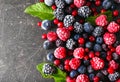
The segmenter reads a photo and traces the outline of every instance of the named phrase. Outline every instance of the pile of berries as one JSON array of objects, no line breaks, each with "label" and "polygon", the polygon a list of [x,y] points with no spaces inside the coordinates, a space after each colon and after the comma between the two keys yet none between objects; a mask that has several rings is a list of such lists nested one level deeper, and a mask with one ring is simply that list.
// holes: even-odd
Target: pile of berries
[{"label": "pile of berries", "polygon": [[[51,52],[47,54],[47,60],[54,63],[59,68],[67,73],[66,82],[120,82],[120,44],[116,36],[117,36],[119,31],[120,31],[120,18],[118,18],[119,12],[116,8],[119,4],[120,0],[69,0],[44,0],[44,2],[47,6],[51,6],[51,7],[54,11],[55,20],[51,21],[47,20],[47,19],[40,22],[37,24],[44,30],[48,30],[52,28],[52,27],[56,27],[55,31],[50,31],[47,33],[42,35],[42,39],[46,39],[45,40],[43,44],[43,48],[47,50],[50,49],[55,48],[54,52]],[[95,16],[99,13],[103,13],[109,10],[112,12],[113,16],[116,20],[108,21],[108,17],[106,15],[102,14],[95,19],[95,25],[92,24],[88,21],[84,20],[90,16]],[[54,71],[50,65],[45,65],[43,70],[45,74],[50,74],[54,73]]]}]

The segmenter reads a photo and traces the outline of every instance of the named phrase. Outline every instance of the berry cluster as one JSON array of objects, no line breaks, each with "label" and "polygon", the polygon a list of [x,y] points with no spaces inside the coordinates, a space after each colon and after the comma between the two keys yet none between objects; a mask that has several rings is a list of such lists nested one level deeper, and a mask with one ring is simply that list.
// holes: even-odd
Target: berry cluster
[{"label": "berry cluster", "polygon": [[[115,8],[120,2],[120,0],[68,0],[44,0],[44,3],[48,6],[52,6],[50,7],[54,10],[54,14],[55,18],[53,21],[45,20],[42,21],[37,24],[44,30],[48,30],[52,28],[50,27],[57,27],[55,31],[51,31],[46,34],[43,34],[41,38],[46,39],[43,44],[44,49],[50,49],[55,48],[54,52],[50,53],[47,54],[47,60],[52,62],[62,70],[66,72],[67,73],[66,82],[120,82],[120,46],[119,42],[116,37],[117,35],[120,30],[120,18],[117,18],[117,20],[108,21],[109,17],[103,13],[109,10],[113,13],[113,17],[117,17],[119,15],[119,11]],[[45,65],[43,70],[45,74],[52,74],[54,73],[54,69],[49,65]],[[96,25],[94,25],[88,21],[84,20],[90,16],[97,16],[99,12],[104,14],[99,15],[94,21]]]}]

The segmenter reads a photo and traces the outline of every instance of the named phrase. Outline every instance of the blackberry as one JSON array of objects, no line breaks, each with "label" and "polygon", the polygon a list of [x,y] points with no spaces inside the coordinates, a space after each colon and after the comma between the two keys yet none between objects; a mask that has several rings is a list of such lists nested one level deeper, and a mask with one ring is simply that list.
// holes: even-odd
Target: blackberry
[{"label": "blackberry", "polygon": [[68,5],[65,9],[65,13],[70,14],[72,13],[72,8],[69,6]]},{"label": "blackberry", "polygon": [[116,73],[110,74],[108,76],[109,80],[112,81],[116,81],[120,76],[119,72],[114,72]]},{"label": "blackberry", "polygon": [[91,33],[94,29],[94,28],[89,22],[85,22],[87,23],[84,23],[84,31],[88,33]]},{"label": "blackberry", "polygon": [[63,71],[64,69],[64,65],[62,64],[61,63],[58,67],[59,69]]},{"label": "blackberry", "polygon": [[54,11],[54,15],[58,20],[62,21],[64,18],[65,17],[63,9],[59,8],[58,8]]},{"label": "blackberry", "polygon": [[71,15],[66,15],[63,21],[65,27],[67,27],[72,26],[72,25],[75,20],[75,18]]},{"label": "blackberry", "polygon": [[65,7],[65,3],[64,0],[55,0],[55,5],[59,8],[64,8]]},{"label": "blackberry", "polygon": [[119,59],[119,55],[116,53],[112,53],[112,56],[114,60],[118,60]]},{"label": "blackberry", "polygon": [[93,45],[93,43],[91,42],[86,42],[85,47],[91,49],[92,49]]},{"label": "blackberry", "polygon": [[78,10],[78,15],[85,18],[89,16],[91,13],[91,11],[89,7],[87,6],[82,6],[84,7],[80,7]]},{"label": "blackberry", "polygon": [[108,75],[108,71],[106,70],[101,70],[102,74],[106,75],[104,76]]},{"label": "blackberry", "polygon": [[66,43],[66,47],[71,50],[73,50],[76,46],[76,42],[72,39],[68,39]]},{"label": "blackberry", "polygon": [[55,67],[50,64],[47,63],[43,65],[43,69],[42,70],[44,74],[49,75],[54,74],[56,71]]},{"label": "blackberry", "polygon": [[56,45],[57,47],[62,46],[64,46],[64,42],[62,40],[58,39],[56,41]]},{"label": "blackberry", "polygon": [[83,32],[83,28],[82,24],[78,23],[80,22],[75,22],[74,25],[74,32],[77,33],[82,33]]},{"label": "blackberry", "polygon": [[90,64],[87,68],[88,73],[90,73],[94,72],[94,71],[91,65]]},{"label": "blackberry", "polygon": [[98,27],[95,28],[93,32],[93,34],[96,38],[97,37],[102,35],[104,30],[103,28],[98,26]]}]

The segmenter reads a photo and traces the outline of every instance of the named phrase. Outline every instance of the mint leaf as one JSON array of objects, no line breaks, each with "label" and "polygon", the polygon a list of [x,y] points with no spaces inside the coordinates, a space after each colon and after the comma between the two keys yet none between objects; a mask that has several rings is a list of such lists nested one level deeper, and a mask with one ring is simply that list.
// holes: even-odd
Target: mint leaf
[{"label": "mint leaf", "polygon": [[113,17],[112,16],[112,12],[110,11],[106,11],[106,12],[98,14],[97,16],[91,16],[85,19],[86,22],[89,22],[93,25],[95,25],[95,19],[99,16],[103,14],[107,16],[108,19],[106,19],[110,22],[111,21]]},{"label": "mint leaf", "polygon": [[48,19],[49,20],[53,20],[55,18],[53,12],[52,8],[48,6],[43,3],[38,3],[31,5],[26,8],[24,12],[33,16],[36,17],[40,18],[42,20]]},{"label": "mint leaf", "polygon": [[[54,82],[66,82],[66,73],[61,70],[60,69],[56,67],[57,72],[55,74],[49,75],[44,74],[42,70],[44,64],[45,64],[47,63],[42,63],[36,66],[36,67],[39,72],[40,72],[44,79],[45,78],[52,78],[56,81]],[[53,64],[53,66],[54,66],[54,65]]]}]

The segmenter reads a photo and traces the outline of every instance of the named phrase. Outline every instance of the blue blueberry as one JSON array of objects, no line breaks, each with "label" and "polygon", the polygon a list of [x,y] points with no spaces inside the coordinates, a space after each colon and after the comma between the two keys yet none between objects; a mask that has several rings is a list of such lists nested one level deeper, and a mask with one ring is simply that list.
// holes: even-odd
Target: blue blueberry
[{"label": "blue blueberry", "polygon": [[44,0],[44,3],[48,6],[52,6],[54,4],[54,0]]},{"label": "blue blueberry", "polygon": [[91,49],[93,47],[93,43],[91,42],[86,42],[85,47]]},{"label": "blue blueberry", "polygon": [[103,38],[101,37],[97,37],[96,39],[96,43],[102,44],[103,42]]},{"label": "blue blueberry", "polygon": [[79,73],[75,70],[72,70],[70,73],[70,77],[73,78],[77,76],[78,74]]},{"label": "blue blueberry", "polygon": [[90,61],[89,60],[85,60],[83,61],[84,65],[88,66],[90,63]]},{"label": "blue blueberry", "polygon": [[54,61],[55,58],[53,53],[48,53],[47,56],[47,60],[50,61]]},{"label": "blue blueberry", "polygon": [[51,21],[47,20],[43,20],[41,26],[41,27],[43,30],[47,30],[51,28],[52,24],[51,25]]},{"label": "blue blueberry", "polygon": [[74,40],[78,40],[80,38],[80,34],[75,34],[74,36]]},{"label": "blue blueberry", "polygon": [[74,1],[72,0],[65,0],[65,2],[68,4],[70,4]]},{"label": "blue blueberry", "polygon": [[100,44],[95,44],[94,47],[94,51],[102,51],[102,48]]},{"label": "blue blueberry", "polygon": [[47,49],[51,49],[53,46],[53,42],[52,42],[48,40],[46,40],[45,42],[44,40],[43,47],[43,48],[47,50]]},{"label": "blue blueberry", "polygon": [[77,69],[79,73],[86,73],[87,70],[85,66],[83,65],[81,66]]},{"label": "blue blueberry", "polygon": [[110,8],[112,4],[111,0],[104,0],[102,4],[103,8],[105,9],[109,9]]},{"label": "blue blueberry", "polygon": [[89,76],[89,77],[92,82],[95,75],[94,73],[90,73]]},{"label": "blue blueberry", "polygon": [[91,33],[94,29],[94,28],[89,22],[85,22],[87,23],[84,23],[84,31],[88,33]]}]

